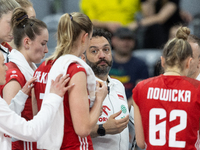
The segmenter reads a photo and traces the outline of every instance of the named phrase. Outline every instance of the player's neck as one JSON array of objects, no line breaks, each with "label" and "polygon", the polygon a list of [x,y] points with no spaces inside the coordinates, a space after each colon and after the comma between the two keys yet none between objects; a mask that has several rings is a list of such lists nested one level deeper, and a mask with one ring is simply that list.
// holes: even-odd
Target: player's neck
[{"label": "player's neck", "polygon": [[181,76],[182,75],[179,71],[171,70],[166,70],[164,74],[165,75],[172,75]]},{"label": "player's neck", "polygon": [[196,72],[191,75],[188,76],[191,78],[196,79],[198,76],[200,72],[198,72],[200,71]]}]

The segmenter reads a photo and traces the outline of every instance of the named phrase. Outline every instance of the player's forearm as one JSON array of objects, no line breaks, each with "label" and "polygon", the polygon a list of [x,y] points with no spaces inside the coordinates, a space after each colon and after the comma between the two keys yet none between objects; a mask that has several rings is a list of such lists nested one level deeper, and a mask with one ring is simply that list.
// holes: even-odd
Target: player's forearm
[{"label": "player's forearm", "polygon": [[92,130],[95,126],[97,122],[100,115],[102,104],[102,100],[100,100],[97,96],[93,106],[90,111],[90,124],[92,128]]},{"label": "player's forearm", "polygon": [[100,135],[97,134],[98,127],[97,123],[94,128],[92,130],[90,134],[91,138],[94,138]]}]

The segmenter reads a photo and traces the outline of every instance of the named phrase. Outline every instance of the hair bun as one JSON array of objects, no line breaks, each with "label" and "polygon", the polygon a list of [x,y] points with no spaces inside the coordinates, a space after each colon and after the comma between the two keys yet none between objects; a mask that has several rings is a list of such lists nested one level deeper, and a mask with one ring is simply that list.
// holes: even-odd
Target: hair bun
[{"label": "hair bun", "polygon": [[176,37],[178,39],[180,39],[187,40],[189,35],[190,35],[190,29],[186,27],[181,27],[177,30]]},{"label": "hair bun", "polygon": [[28,19],[28,17],[27,12],[22,8],[19,7],[17,8],[13,11],[12,22],[12,27],[17,26],[20,24],[23,26],[25,25],[26,21],[24,21]]}]

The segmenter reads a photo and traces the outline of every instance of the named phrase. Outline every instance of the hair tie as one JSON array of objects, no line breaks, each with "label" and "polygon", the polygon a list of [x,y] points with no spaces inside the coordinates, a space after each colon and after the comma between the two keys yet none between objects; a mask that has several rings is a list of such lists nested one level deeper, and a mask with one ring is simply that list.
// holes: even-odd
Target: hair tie
[{"label": "hair tie", "polygon": [[31,28],[34,24],[32,21],[30,24]]},{"label": "hair tie", "polygon": [[16,19],[16,21],[19,21],[25,18],[28,18],[28,15],[25,15],[21,17]]},{"label": "hair tie", "polygon": [[73,20],[73,16],[70,14],[69,14],[71,21]]}]

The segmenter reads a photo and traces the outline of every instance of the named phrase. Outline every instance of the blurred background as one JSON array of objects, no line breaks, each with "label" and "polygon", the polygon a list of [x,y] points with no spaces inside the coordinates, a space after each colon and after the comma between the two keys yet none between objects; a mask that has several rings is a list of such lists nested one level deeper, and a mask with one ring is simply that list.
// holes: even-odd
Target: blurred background
[{"label": "blurred background", "polygon": [[[82,9],[80,9],[80,4],[81,0],[31,0],[31,1],[36,12],[36,17],[41,20],[45,22],[47,24],[49,32],[49,40],[47,45],[48,45],[49,50],[48,54],[46,54],[45,58],[51,55],[54,50],[55,50],[56,44],[56,38],[55,34],[57,29],[58,22],[61,15],[64,13],[78,12]],[[191,33],[196,35],[196,36],[200,37],[200,10],[199,8],[200,4],[200,0],[180,0],[179,8],[184,11],[189,13],[193,18],[187,25],[191,30]],[[142,59],[148,66],[150,76],[153,76],[154,68],[157,61],[160,57],[161,53],[161,50],[155,49],[146,50],[148,49],[141,48],[141,46],[137,46],[133,51],[133,55],[134,55]],[[140,39],[140,35],[137,35],[138,41],[139,45],[141,41]],[[141,17],[141,12],[138,12],[138,16]]]},{"label": "blurred background", "polygon": [[47,46],[48,44],[49,51],[47,55],[44,57],[47,57],[52,54],[56,46],[56,39],[55,35],[57,28],[58,23],[60,16],[64,13],[68,13],[76,11],[80,12],[79,5],[79,1],[81,0],[31,0],[31,1],[36,12],[36,17],[41,20],[45,22],[47,24],[49,32],[49,40]]},{"label": "blurred background", "polygon": [[[80,0],[31,0],[34,6],[34,8],[36,11],[37,17],[38,19],[42,19],[48,15],[54,14],[57,13],[68,13],[76,11],[80,11],[79,4]],[[199,0],[181,0],[181,2],[180,7],[189,12],[190,12],[193,16],[199,13],[200,13],[199,7],[200,6],[195,4],[199,3]]]}]

